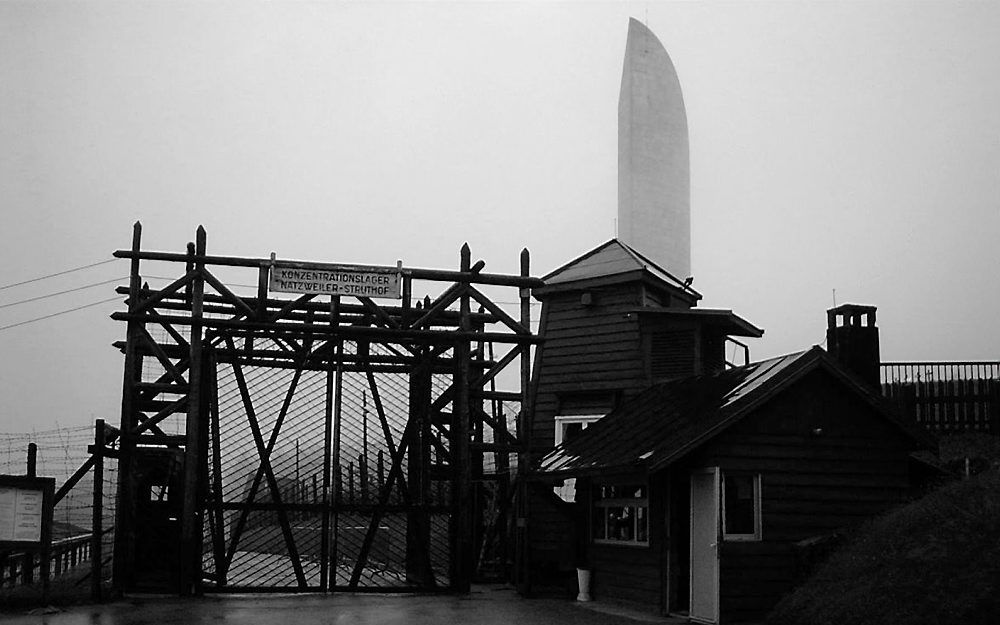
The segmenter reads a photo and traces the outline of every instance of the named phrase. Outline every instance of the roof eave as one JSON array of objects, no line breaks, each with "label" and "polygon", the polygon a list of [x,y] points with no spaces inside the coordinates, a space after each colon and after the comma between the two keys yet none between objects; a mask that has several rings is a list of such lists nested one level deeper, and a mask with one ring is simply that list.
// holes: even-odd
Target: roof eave
[{"label": "roof eave", "polygon": [[725,320],[728,324],[721,323],[717,325],[723,326],[728,336],[738,336],[750,338],[759,338],[763,336],[764,330],[755,326],[730,310],[716,309],[700,309],[694,308],[690,309],[637,307],[630,311],[638,314],[688,316],[699,316],[705,319],[712,319]]},{"label": "roof eave", "polygon": [[583,477],[609,476],[649,471],[650,467],[642,459],[636,459],[633,463],[603,464],[581,467],[573,467],[548,471],[541,469],[533,470],[528,476],[537,479],[563,479]]},{"label": "roof eave", "polygon": [[593,277],[588,277],[562,282],[557,282],[532,289],[532,295],[537,296],[542,296],[554,293],[581,290],[629,282],[638,281],[671,291],[681,296],[690,299],[692,303],[702,300],[702,295],[693,289],[665,281],[655,275],[646,268],[636,268],[630,270]]}]

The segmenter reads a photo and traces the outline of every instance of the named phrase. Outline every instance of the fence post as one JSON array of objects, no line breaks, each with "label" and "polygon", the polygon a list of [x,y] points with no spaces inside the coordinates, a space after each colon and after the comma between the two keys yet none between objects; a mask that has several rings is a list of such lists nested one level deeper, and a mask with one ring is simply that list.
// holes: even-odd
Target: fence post
[{"label": "fence post", "polygon": [[102,575],[103,489],[104,458],[103,449],[106,441],[105,434],[105,423],[103,419],[97,419],[95,426],[94,453],[96,455],[93,476],[92,530],[90,554],[91,560],[91,599],[96,602],[101,602],[102,591],[101,587]]},{"label": "fence post", "polygon": [[[30,550],[26,550],[22,557],[22,583],[28,585],[32,583],[34,579],[34,558],[35,554]],[[36,443],[30,442],[27,448],[26,473],[28,477],[37,477],[37,447]]]},{"label": "fence post", "polygon": [[987,404],[989,411],[988,418],[987,432],[993,435],[1000,435],[1000,379],[993,379],[986,381],[989,389]]},{"label": "fence post", "polygon": [[36,443],[32,442],[28,444],[27,451],[27,458],[26,475],[29,477],[37,477],[37,447]]},{"label": "fence post", "polygon": [[207,424],[203,396],[204,389],[203,368],[203,332],[206,238],[205,229],[200,225],[196,231],[195,268],[197,274],[192,282],[191,319],[189,346],[188,391],[187,415],[185,429],[184,472],[180,546],[180,592],[181,596],[200,595],[202,591],[202,519],[204,483],[205,474],[202,463],[205,441],[203,424]]}]

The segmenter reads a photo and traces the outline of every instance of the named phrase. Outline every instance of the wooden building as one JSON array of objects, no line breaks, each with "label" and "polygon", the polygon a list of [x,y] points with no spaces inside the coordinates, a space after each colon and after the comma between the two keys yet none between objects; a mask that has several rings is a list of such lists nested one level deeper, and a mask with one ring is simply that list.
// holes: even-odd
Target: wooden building
[{"label": "wooden building", "polygon": [[673,276],[625,244],[613,239],[543,277],[544,286],[532,292],[543,303],[539,329],[546,339],[536,356],[534,388],[533,450],[544,452],[656,382],[679,377],[724,371],[726,337],[760,337],[764,332],[727,310],[699,309],[695,307],[702,296],[684,281]]},{"label": "wooden building", "polygon": [[[696,309],[698,294],[615,240],[545,277],[542,320],[546,342],[537,359],[535,439],[537,446],[558,445],[540,460],[530,523],[536,577],[540,583],[569,560],[592,570],[592,591],[598,599],[634,602],[661,613],[682,613],[699,622],[722,623],[760,620],[803,575],[802,546],[856,525],[909,497],[919,476],[910,453],[933,443],[924,432],[897,419],[882,403],[868,358],[878,358],[874,308],[849,306],[831,311],[829,326],[838,357],[818,347],[757,363],[727,366],[723,349],[728,336],[760,336],[761,331],[729,311]],[[560,480],[576,482],[550,491]]]}]

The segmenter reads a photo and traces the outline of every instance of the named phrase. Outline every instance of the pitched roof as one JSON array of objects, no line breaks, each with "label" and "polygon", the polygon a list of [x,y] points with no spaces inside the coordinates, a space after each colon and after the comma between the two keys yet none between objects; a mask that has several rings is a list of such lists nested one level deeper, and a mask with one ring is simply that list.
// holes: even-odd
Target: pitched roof
[{"label": "pitched roof", "polygon": [[929,440],[921,432],[897,420],[885,410],[878,395],[846,371],[818,346],[807,351],[795,353],[728,370],[719,374],[674,380],[651,387],[591,425],[581,434],[558,447],[541,459],[538,469],[541,474],[574,475],[618,469],[660,469],[677,460],[734,424],[756,407],[812,370],[823,367],[842,380],[915,439],[923,443]]},{"label": "pitched roof", "polygon": [[690,293],[697,299],[701,299],[701,295],[684,282],[618,239],[612,239],[551,272],[542,278],[546,287],[566,284],[579,281],[612,276],[621,276],[635,272],[645,273],[673,287]]}]

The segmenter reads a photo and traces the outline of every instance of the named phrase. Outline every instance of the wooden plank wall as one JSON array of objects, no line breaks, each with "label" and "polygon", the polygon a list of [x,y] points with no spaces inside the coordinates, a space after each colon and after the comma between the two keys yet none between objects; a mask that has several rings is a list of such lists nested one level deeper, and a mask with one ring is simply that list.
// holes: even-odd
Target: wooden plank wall
[{"label": "wooden plank wall", "polygon": [[529,491],[529,504],[531,512],[531,530],[529,534],[533,587],[534,592],[547,592],[551,587],[560,585],[562,579],[573,573],[576,563],[576,542],[578,529],[575,525],[575,504],[563,502],[546,484],[531,484]]},{"label": "wooden plank wall", "polygon": [[559,413],[560,400],[583,394],[597,395],[602,392],[625,400],[645,386],[638,320],[635,315],[627,317],[626,312],[640,303],[638,284],[609,287],[593,292],[594,303],[588,306],[581,305],[581,292],[551,294],[548,305],[545,339],[539,364],[533,436],[534,449],[547,450],[553,446],[554,430],[553,417]]},{"label": "wooden plank wall", "polygon": [[[649,546],[598,544],[588,538],[588,559],[592,572],[592,591],[595,599],[602,601],[633,603],[637,608],[653,613],[659,613],[666,608],[663,604],[666,543],[667,539],[665,517],[665,490],[651,483],[649,494]],[[641,483],[647,479],[644,475],[634,481]]]}]

